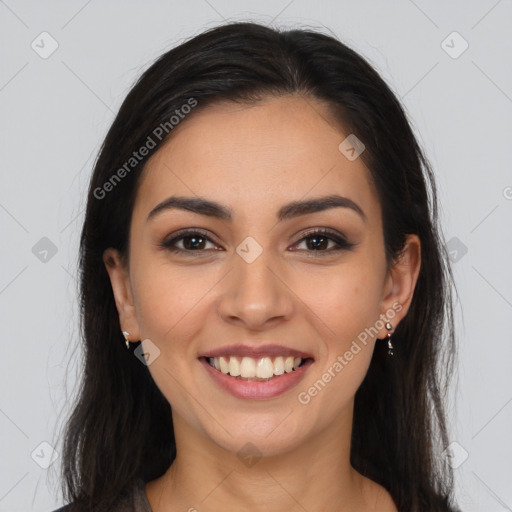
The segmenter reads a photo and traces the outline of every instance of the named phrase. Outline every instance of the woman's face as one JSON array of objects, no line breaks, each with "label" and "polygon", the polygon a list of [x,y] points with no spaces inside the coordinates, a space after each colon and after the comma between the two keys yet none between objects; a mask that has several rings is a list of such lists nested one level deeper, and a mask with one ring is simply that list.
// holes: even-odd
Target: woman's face
[{"label": "woman's face", "polygon": [[[149,372],[172,407],[174,420],[199,436],[235,453],[250,441],[265,455],[284,453],[333,428],[351,428],[353,398],[366,373],[377,338],[386,338],[385,318],[395,326],[406,313],[419,269],[419,245],[413,236],[409,254],[397,268],[387,273],[380,206],[367,169],[349,145],[338,148],[350,133],[342,133],[320,102],[295,96],[268,99],[256,105],[218,104],[193,114],[174,130],[170,140],[148,161],[138,190],[131,223],[129,268],[123,268],[114,250],[105,254],[123,329],[133,342],[140,338],[149,357]],[[200,212],[171,203],[170,198],[212,202],[215,206],[201,204]],[[277,375],[267,381],[245,380],[223,373],[226,369],[235,374]],[[301,355],[306,364],[291,372],[285,360]],[[225,357],[219,370],[209,365],[207,356],[215,354]],[[324,203],[327,196],[346,198]],[[327,234],[310,235],[319,229],[328,230]]]}]

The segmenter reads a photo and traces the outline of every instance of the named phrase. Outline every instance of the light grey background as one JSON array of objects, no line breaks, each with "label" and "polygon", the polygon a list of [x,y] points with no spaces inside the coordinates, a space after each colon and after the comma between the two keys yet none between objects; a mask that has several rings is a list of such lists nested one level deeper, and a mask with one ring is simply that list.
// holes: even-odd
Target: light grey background
[{"label": "light grey background", "polygon": [[[512,137],[512,5],[510,0],[452,1],[401,0],[396,2],[275,0],[257,1],[209,0],[133,2],[86,0],[61,2],[0,0],[0,108],[1,154],[0,221],[1,228],[0,321],[2,340],[0,407],[0,511],[48,511],[62,504],[57,477],[60,429],[75,390],[80,358],[77,348],[76,263],[86,187],[99,146],[121,102],[137,76],[162,52],[205,29],[225,20],[257,20],[287,28],[297,24],[328,29],[369,59],[377,68],[403,102],[436,173],[440,195],[443,230],[455,260],[455,275],[460,298],[456,311],[460,354],[458,387],[454,387],[450,416],[458,499],[463,511],[486,512],[512,510],[512,435],[512,349],[510,329],[512,314]],[[55,462],[45,469],[52,458],[52,446],[57,454]],[[55,52],[48,56],[53,44],[59,44]]]}]

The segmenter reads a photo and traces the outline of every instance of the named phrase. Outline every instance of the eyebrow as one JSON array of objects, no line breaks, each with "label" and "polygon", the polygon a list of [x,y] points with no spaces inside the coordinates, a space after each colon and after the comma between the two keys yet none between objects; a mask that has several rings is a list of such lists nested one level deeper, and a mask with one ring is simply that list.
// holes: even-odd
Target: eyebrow
[{"label": "eyebrow", "polygon": [[[283,206],[278,210],[277,217],[278,222],[280,222],[301,216],[340,207],[350,209],[354,211],[366,222],[367,218],[361,207],[351,199],[338,195],[330,195],[302,201],[293,201]],[[204,198],[198,197],[171,196],[158,204],[148,213],[147,222],[158,214],[167,210],[178,209],[192,212],[197,214],[232,222],[233,218],[233,211],[229,208],[219,203]]]}]

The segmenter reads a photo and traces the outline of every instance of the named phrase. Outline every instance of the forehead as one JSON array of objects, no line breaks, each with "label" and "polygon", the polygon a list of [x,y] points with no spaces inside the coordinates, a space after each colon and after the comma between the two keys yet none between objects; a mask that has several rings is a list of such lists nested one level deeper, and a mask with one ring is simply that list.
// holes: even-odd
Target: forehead
[{"label": "forehead", "polygon": [[325,104],[309,97],[292,95],[268,98],[258,103],[240,104],[229,102],[218,103],[193,113],[174,129],[169,139],[146,164],[137,195],[136,208],[146,212],[170,195],[203,196],[229,205],[242,216],[256,213],[255,208],[275,205],[309,196],[336,193],[349,197],[357,203],[366,205],[365,211],[374,208],[377,197],[368,172],[361,158],[351,161],[339,150],[339,145],[349,135],[334,119]]}]

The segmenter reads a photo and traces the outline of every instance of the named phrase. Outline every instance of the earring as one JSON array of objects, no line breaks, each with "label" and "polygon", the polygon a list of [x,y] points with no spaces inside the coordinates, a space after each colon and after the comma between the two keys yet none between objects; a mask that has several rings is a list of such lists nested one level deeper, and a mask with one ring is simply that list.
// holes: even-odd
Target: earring
[{"label": "earring", "polygon": [[125,339],[126,348],[129,349],[130,347],[129,343],[130,343],[128,339],[129,333],[126,331],[122,331],[122,333]]},{"label": "earring", "polygon": [[385,325],[389,332],[387,334],[388,354],[388,355],[393,356],[393,352],[394,348],[391,341],[392,331],[393,333],[393,327],[390,322],[387,322],[386,325]]}]

